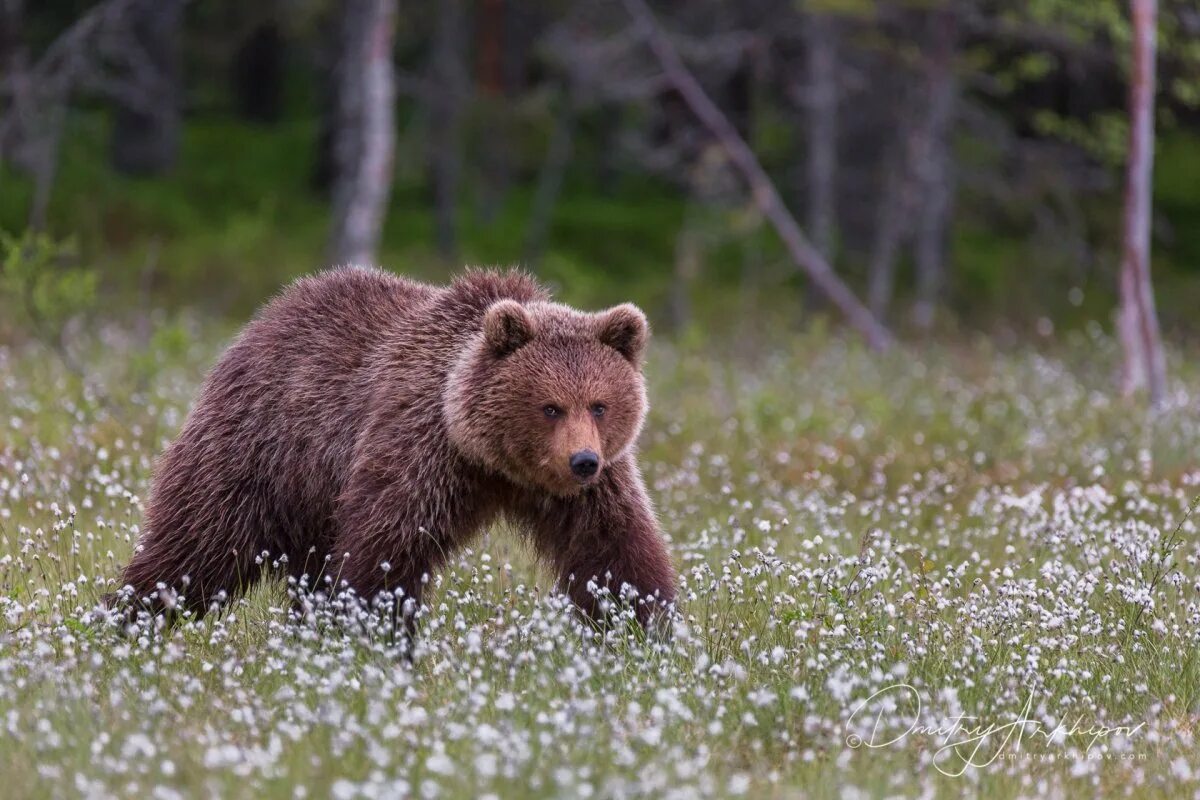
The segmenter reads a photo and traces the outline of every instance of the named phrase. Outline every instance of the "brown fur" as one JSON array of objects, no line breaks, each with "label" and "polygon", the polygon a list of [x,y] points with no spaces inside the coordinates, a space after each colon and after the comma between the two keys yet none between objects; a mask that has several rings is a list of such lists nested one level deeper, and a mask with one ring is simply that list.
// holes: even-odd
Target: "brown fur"
[{"label": "brown fur", "polygon": [[[470,272],[447,288],[420,284],[377,271],[347,267],[301,280],[264,308],[215,365],[178,437],[158,462],[139,547],[123,574],[123,582],[160,609],[178,591],[197,614],[251,586],[269,561],[285,555],[292,575],[331,575],[366,599],[396,588],[419,602],[424,582],[451,554],[501,515],[521,528],[556,571],[560,585],[585,612],[596,614],[588,580],[618,592],[624,582],[666,604],[675,598],[675,575],[636,465],[634,444],[647,408],[640,363],[648,332],[642,312],[629,305],[590,315],[551,302],[543,289],[523,273]],[[599,473],[585,482],[570,472],[570,457],[586,449],[599,457]],[[639,616],[645,622],[653,603],[640,605]],[[551,404],[562,411],[551,419],[543,410]]]}]

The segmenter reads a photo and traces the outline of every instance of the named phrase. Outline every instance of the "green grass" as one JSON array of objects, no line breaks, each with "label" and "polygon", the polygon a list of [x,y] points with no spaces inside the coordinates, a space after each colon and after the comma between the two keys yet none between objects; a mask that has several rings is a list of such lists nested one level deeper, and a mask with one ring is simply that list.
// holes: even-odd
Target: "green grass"
[{"label": "green grass", "polygon": [[[160,180],[119,179],[104,166],[102,118],[74,117],[50,219],[51,232],[77,239],[79,260],[99,282],[101,308],[78,315],[88,275],[45,281],[52,347],[38,343],[12,297],[0,297],[0,764],[4,797],[79,796],[292,797],[300,785],[312,796],[847,796],[854,787],[871,796],[1183,796],[1200,788],[1194,724],[1200,717],[1200,545],[1186,511],[1200,492],[1200,373],[1194,347],[1172,350],[1169,408],[1157,415],[1112,395],[1118,352],[1099,324],[1112,305],[1105,270],[1089,277],[1084,298],[1038,346],[967,337],[877,357],[797,311],[802,286],[770,233],[735,209],[705,211],[704,229],[715,231],[687,330],[657,337],[649,369],[653,410],[642,445],[644,471],[684,584],[679,624],[670,643],[584,629],[550,596],[548,579],[512,531],[494,530],[437,578],[416,663],[410,668],[381,640],[318,620],[289,622],[282,585],[262,586],[223,618],[125,637],[87,617],[133,549],[154,459],[178,429],[203,375],[242,318],[284,281],[322,265],[328,208],[308,186],[315,130],[301,122],[261,130],[214,118],[189,123],[179,169]],[[540,274],[568,302],[593,307],[633,298],[663,320],[678,229],[689,212],[669,185],[626,177],[605,195],[582,173],[569,175]],[[1131,736],[1047,743],[1031,727],[1020,751],[954,778],[936,735],[911,735],[890,747],[847,747],[847,736],[870,732],[849,717],[871,694],[899,682],[915,687],[930,727],[961,712],[998,726],[1013,721],[1029,699],[1035,721],[1144,726]],[[954,236],[952,304],[972,327],[1020,325],[1057,307],[1073,285],[1069,269],[1036,285],[1012,276],[1043,265],[1036,247],[967,214]],[[1196,288],[1191,239],[1194,145],[1165,142],[1159,160],[1159,204],[1175,232],[1155,261],[1165,317],[1184,320]],[[380,261],[402,273],[439,280],[454,268],[436,257],[421,154],[403,145]],[[474,180],[467,180],[460,214],[464,263],[509,263],[521,257],[531,193],[520,180],[491,223],[477,219]],[[30,188],[21,178],[0,174],[0,229],[22,229]],[[903,708],[879,708],[882,732],[900,733],[907,724]],[[132,305],[146,313],[138,324],[117,323]]]},{"label": "green grass", "polygon": [[[1064,337],[1052,350],[1001,350],[982,341],[883,357],[816,329],[752,351],[739,342],[657,340],[649,367],[653,409],[641,450],[646,476],[683,582],[679,625],[669,643],[583,629],[549,594],[548,580],[513,533],[494,530],[438,577],[414,666],[409,667],[381,640],[322,622],[289,623],[282,587],[264,586],[222,618],[127,637],[85,618],[132,549],[154,457],[171,437],[228,332],[184,315],[148,342],[117,326],[67,340],[82,375],[33,342],[0,353],[0,766],[6,798],[85,795],[269,797],[381,796],[690,796],[845,797],[854,787],[871,796],[1181,796],[1197,791],[1195,721],[1200,713],[1200,543],[1186,509],[1200,493],[1197,361],[1173,352],[1171,402],[1158,416],[1111,396],[1114,343],[1101,335]],[[1127,736],[1101,736],[1090,750],[1079,735],[1052,744],[1030,727],[1020,750],[954,778],[935,769],[938,736],[913,734],[890,746],[851,748],[846,737],[871,733],[850,714],[874,693],[901,682],[919,692],[930,727],[960,712],[996,726],[1011,723],[1030,699],[1032,720],[1144,727]],[[909,719],[902,702],[894,709],[870,704],[888,738],[902,733]],[[947,773],[962,763],[937,757]]]}]

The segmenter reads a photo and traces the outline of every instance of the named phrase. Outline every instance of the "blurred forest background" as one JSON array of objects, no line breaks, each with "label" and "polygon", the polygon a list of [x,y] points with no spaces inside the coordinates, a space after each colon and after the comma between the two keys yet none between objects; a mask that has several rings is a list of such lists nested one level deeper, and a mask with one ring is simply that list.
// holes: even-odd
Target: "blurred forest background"
[{"label": "blurred forest background", "polygon": [[0,0],[0,223],[5,243],[0,341],[62,330],[81,315],[168,314],[184,309],[238,321],[290,278],[336,262],[369,261],[401,273],[441,281],[465,264],[522,264],[572,302],[591,307],[630,298],[646,306],[659,331],[757,330],[767,338],[825,316],[847,319],[879,348],[900,337],[979,331],[1008,340],[1038,338],[1094,322],[1116,331],[1122,303],[1134,329],[1156,314],[1138,241],[1149,237],[1158,316],[1169,339],[1188,342],[1200,307],[1200,8],[1194,0],[774,0],[659,2],[592,0],[262,0]]}]

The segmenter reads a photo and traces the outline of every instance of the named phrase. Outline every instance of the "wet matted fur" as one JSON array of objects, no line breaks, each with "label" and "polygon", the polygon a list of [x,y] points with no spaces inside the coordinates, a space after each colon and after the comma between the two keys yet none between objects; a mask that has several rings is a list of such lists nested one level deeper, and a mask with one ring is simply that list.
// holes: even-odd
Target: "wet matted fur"
[{"label": "wet matted fur", "polygon": [[[177,598],[197,615],[251,587],[269,561],[285,557],[290,572],[311,586],[349,588],[365,599],[396,589],[419,602],[424,582],[447,558],[500,516],[525,532],[571,598],[589,615],[598,612],[588,583],[617,592],[626,584],[652,600],[639,605],[640,620],[675,598],[675,573],[636,463],[635,443],[647,409],[641,362],[649,330],[642,312],[629,304],[591,315],[551,302],[547,292],[523,272],[470,271],[447,287],[429,286],[372,269],[340,268],[300,280],[263,308],[212,368],[181,431],[157,463],[141,536],[121,580],[158,609]],[[584,479],[572,472],[572,455],[591,452],[600,468]]]}]

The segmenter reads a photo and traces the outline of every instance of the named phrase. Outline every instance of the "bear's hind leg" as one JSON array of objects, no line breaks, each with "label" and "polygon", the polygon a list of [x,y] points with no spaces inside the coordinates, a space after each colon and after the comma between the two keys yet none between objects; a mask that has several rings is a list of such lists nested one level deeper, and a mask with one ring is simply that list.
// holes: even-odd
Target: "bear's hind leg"
[{"label": "bear's hind leg", "polygon": [[132,611],[143,609],[155,615],[164,614],[172,619],[189,610],[194,618],[200,618],[210,611],[235,599],[256,583],[263,569],[254,552],[227,551],[223,553],[205,552],[207,548],[197,545],[192,537],[184,535],[167,540],[163,537],[155,537],[141,545],[124,570],[121,580],[122,587],[132,587]]},{"label": "bear's hind leg", "polygon": [[201,471],[182,459],[183,451],[171,451],[160,471],[144,519],[145,527],[134,555],[123,571],[120,585],[132,587],[134,601],[131,608],[175,616],[186,610],[199,619],[216,606],[231,602],[251,588],[270,564],[269,556],[274,538],[274,520],[264,487],[251,481],[239,481],[234,475],[213,470]]}]

